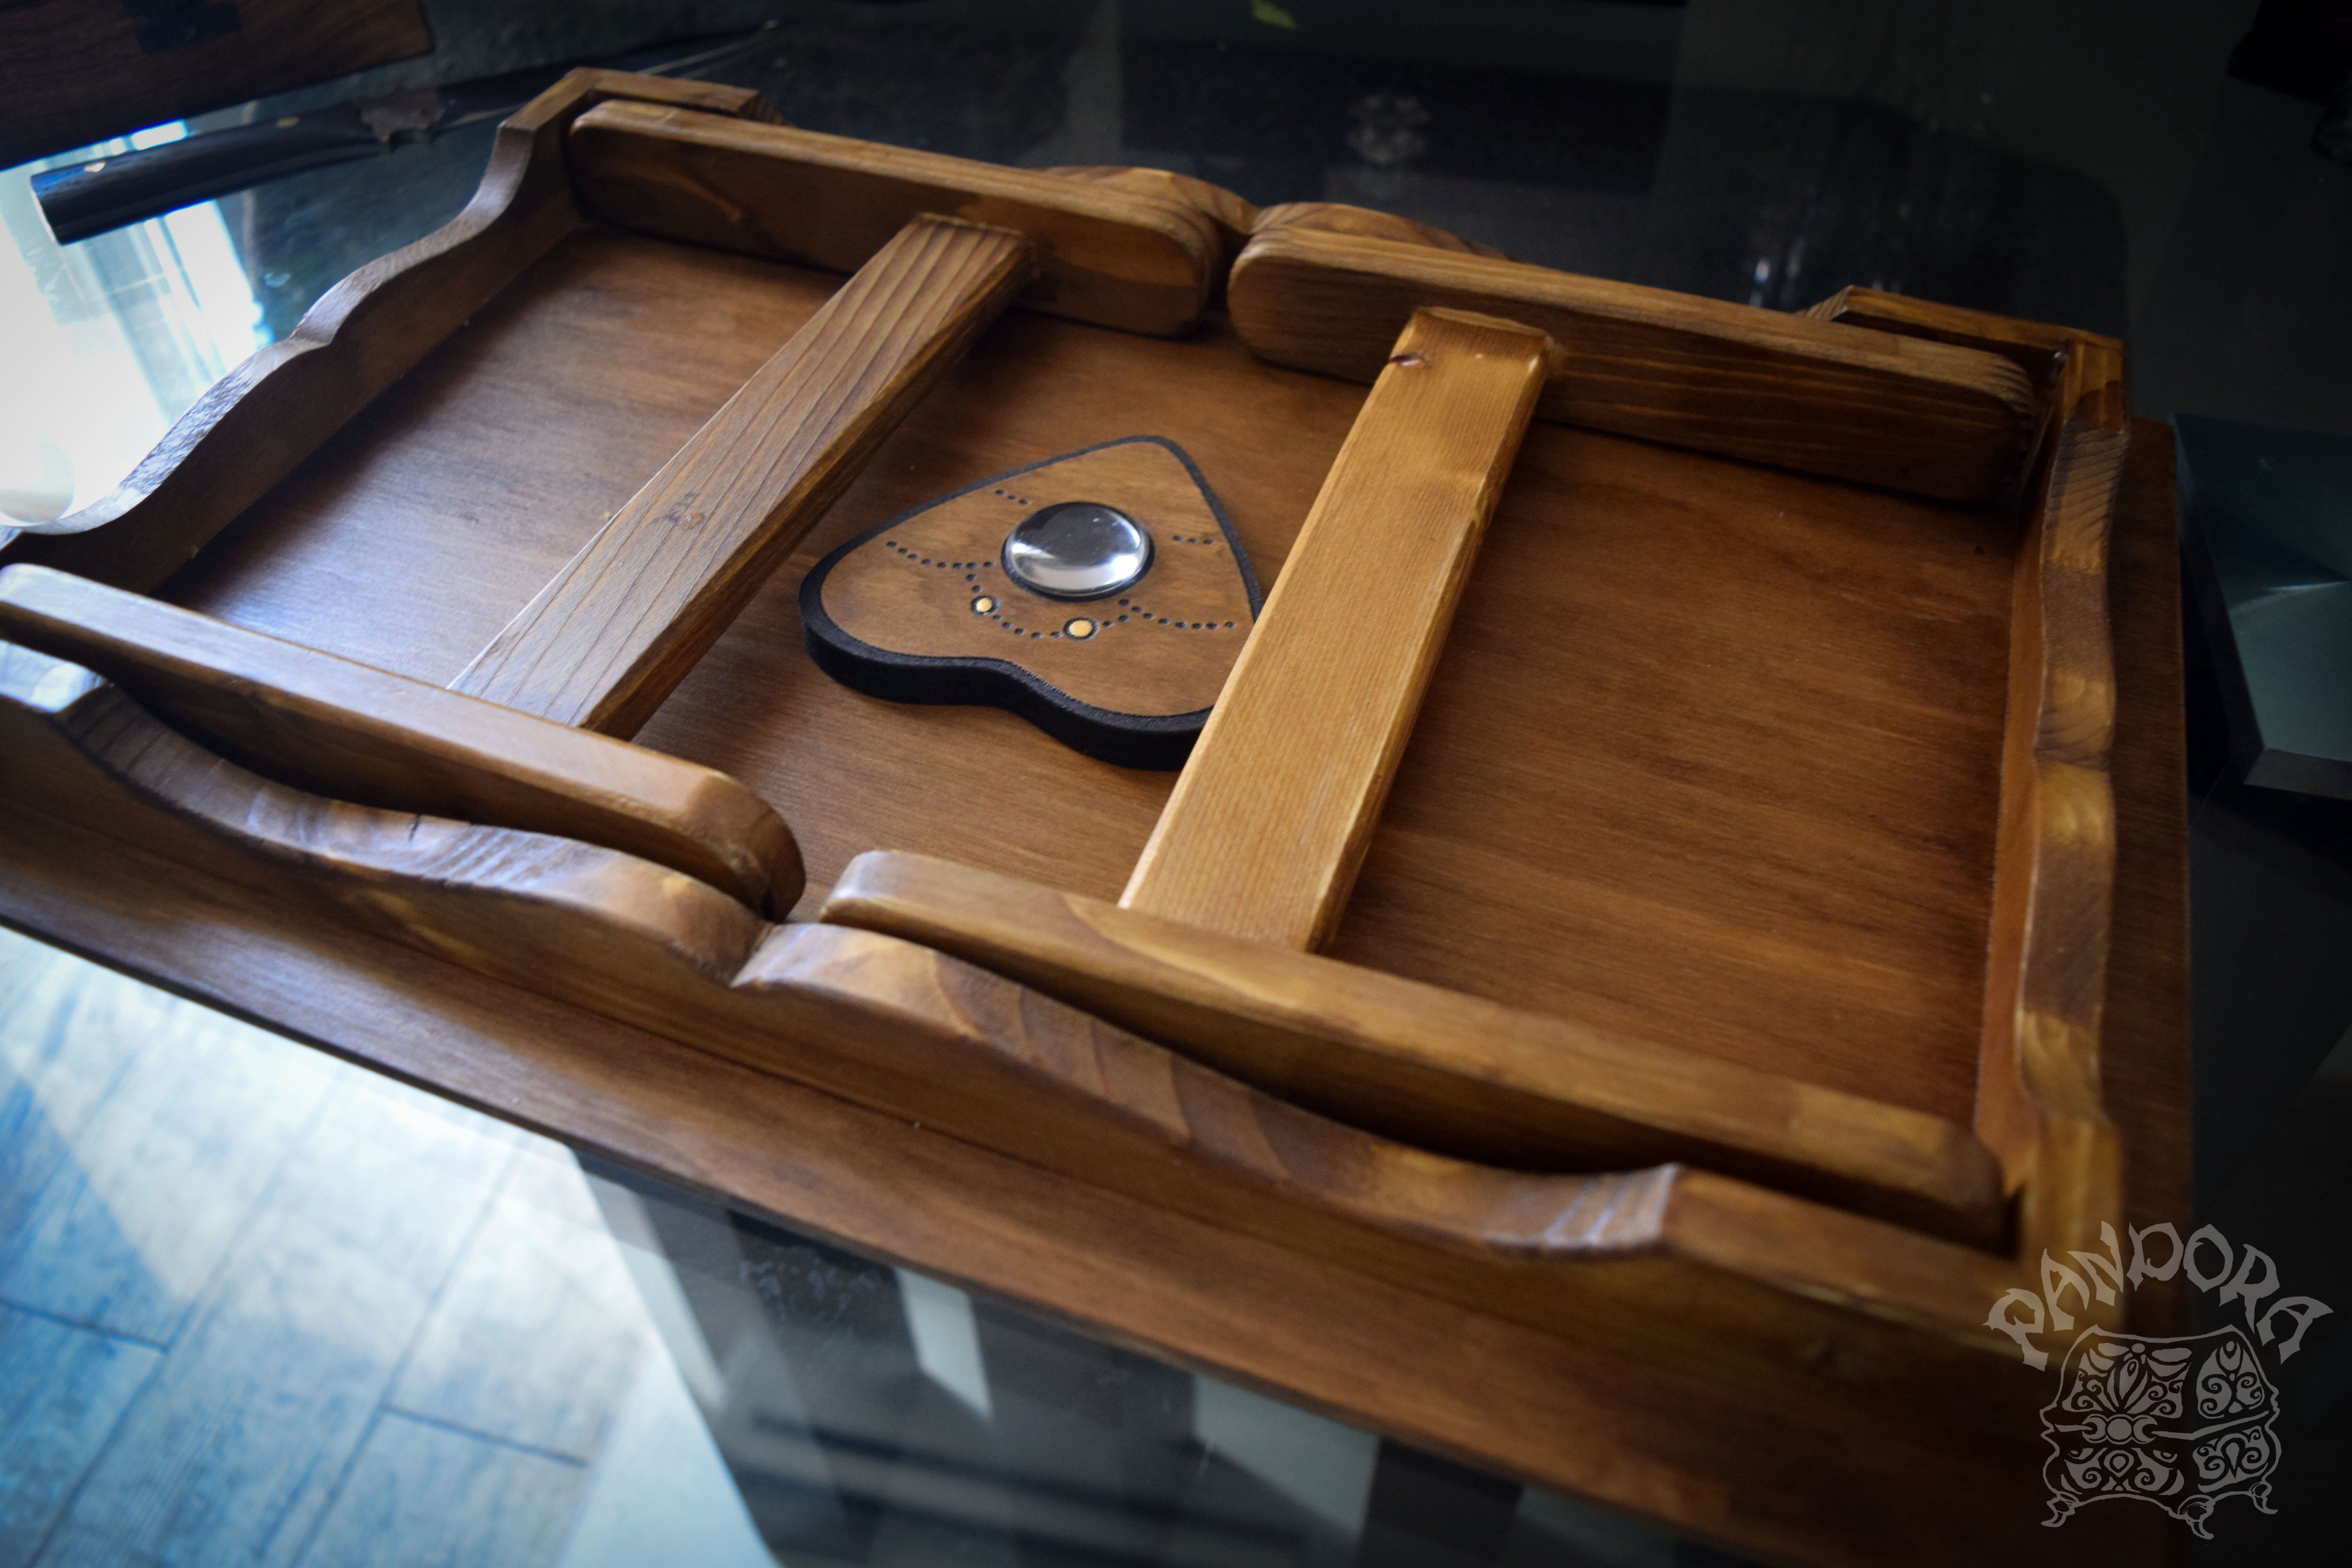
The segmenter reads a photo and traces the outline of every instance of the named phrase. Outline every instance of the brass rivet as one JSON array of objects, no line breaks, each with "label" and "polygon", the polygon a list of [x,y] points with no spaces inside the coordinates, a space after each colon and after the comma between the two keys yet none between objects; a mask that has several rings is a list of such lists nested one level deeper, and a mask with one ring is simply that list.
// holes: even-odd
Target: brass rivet
[{"label": "brass rivet", "polygon": [[982,615],[992,614],[997,607],[997,601],[990,595],[983,595],[971,599],[970,607],[974,614]]},{"label": "brass rivet", "polygon": [[1069,621],[1064,628],[1065,635],[1072,638],[1082,640],[1092,637],[1097,629],[1096,623],[1091,619],[1081,617]]}]

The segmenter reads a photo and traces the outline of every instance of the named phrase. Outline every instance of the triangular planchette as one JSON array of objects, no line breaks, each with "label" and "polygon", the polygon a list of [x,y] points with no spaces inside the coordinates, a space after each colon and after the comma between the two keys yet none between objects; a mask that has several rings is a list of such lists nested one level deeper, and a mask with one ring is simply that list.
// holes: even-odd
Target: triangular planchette
[{"label": "triangular planchette", "polygon": [[[1137,436],[1098,445],[985,479],[868,531],[827,554],[803,579],[798,598],[809,652],[820,668],[853,689],[898,702],[991,705],[1015,712],[1078,752],[1123,765],[1165,769],[1181,766],[1253,626],[1263,598],[1242,544],[1198,468],[1177,445],[1160,437]],[[1013,527],[1039,509],[1068,501],[1096,501],[1125,512],[1152,535],[1152,564],[1131,586],[1087,602],[1052,598],[1024,589],[1004,572],[1001,550]]]}]

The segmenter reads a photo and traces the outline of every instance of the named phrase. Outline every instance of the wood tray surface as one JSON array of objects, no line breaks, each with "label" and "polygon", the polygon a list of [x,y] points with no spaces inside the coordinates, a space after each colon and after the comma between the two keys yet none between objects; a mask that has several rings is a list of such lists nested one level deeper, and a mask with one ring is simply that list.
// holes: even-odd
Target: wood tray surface
[{"label": "wood tray surface", "polygon": [[[335,929],[122,844],[0,803],[0,917],[14,926],[497,1114],[842,1244],[1011,1299],[1143,1349],[1535,1483],[1559,1488],[1761,1557],[1830,1563],[2170,1561],[2178,1540],[2150,1539],[2151,1510],[2091,1510],[2060,1531],[2041,1530],[2040,1447],[2026,1411],[2006,1446],[1880,1405],[1821,1412],[1759,1405],[1721,1384],[1645,1366],[1059,1177],[361,932]],[[2176,558],[2168,433],[2140,422],[2116,516],[2112,586],[2119,699],[2117,924],[2106,985],[2105,1100],[2123,1134],[2130,1222],[2176,1218],[2188,1207],[2184,773]],[[2178,1297],[2147,1289],[2135,1299],[2136,1322],[2156,1333],[2185,1326]]]},{"label": "wood tray surface", "polygon": [[[175,710],[192,742],[93,676],[7,649],[24,797],[0,803],[0,919],[734,1203],[1465,1458],[1763,1554],[1826,1562],[2072,1556],[2089,1527],[2137,1559],[2171,1553],[2150,1510],[2102,1510],[2063,1541],[2037,1528],[2039,1384],[1973,1318],[2041,1249],[2187,1212],[2185,809],[2168,432],[2126,420],[2119,344],[1858,289],[1791,318],[1477,259],[1381,215],[1310,206],[1256,215],[1151,172],[1013,172],[782,130],[747,95],[587,72],[516,117],[468,216],[347,282],[287,344],[228,379],[114,498],[16,551],[154,589],[161,600],[425,683],[416,687],[39,573],[15,575],[10,635],[114,662],[104,636],[194,638],[187,676],[235,707],[242,668],[348,694],[331,723],[375,725],[382,703],[498,739],[480,755],[446,738],[404,785],[254,731],[287,780],[257,779],[200,744],[226,710]],[[1262,582],[1307,584],[1286,634],[1254,637],[1194,769],[1177,778],[1091,761],[1003,711],[865,698],[811,663],[794,607],[803,575],[837,544],[985,478],[1136,436],[1177,443],[1219,497]],[[1472,1039],[1473,996],[1560,1020],[1539,1048],[1562,1093],[1647,1097],[1633,1142],[1514,1143],[1505,1100],[1449,1131],[1349,1095],[1356,1058],[1323,1056],[1299,1102],[1431,1149],[1622,1174],[1540,1175],[1462,1165],[1305,1114],[1239,1012],[1189,1023],[1034,967],[1054,921],[1132,915],[1142,947],[1245,926],[1261,944],[1307,1026],[1356,1006],[1345,963],[1425,984],[1423,1026]],[[1920,1232],[1888,1224],[1908,1193],[1813,1185],[1899,1132],[1950,1151]],[[1538,420],[1511,454],[1549,373],[1606,427],[1980,500],[1948,504]],[[1682,1096],[1737,1101],[1768,1186],[1727,1178],[1716,1144],[1643,1142]],[[1423,312],[1393,339],[1374,293],[1420,273],[1552,324]],[[1229,928],[1219,888],[1236,852],[1322,903]],[[873,259],[784,198],[807,177],[875,202]],[[1792,1168],[1769,1164],[1801,1084],[1857,1096]],[[1499,484],[1500,500],[1414,720],[1422,655]],[[2136,1331],[2178,1328],[2177,1292],[2133,1300]],[[674,238],[575,224],[580,201]],[[1302,700],[1332,750],[1302,746],[1283,714]],[[1207,905],[1141,885],[1206,873]],[[1685,1051],[1791,1081],[1675,1067]],[[1577,1026],[1637,1043],[1580,1057]],[[636,752],[526,715],[636,737]],[[950,916],[940,874],[985,890]],[[645,822],[601,778],[643,784]],[[2044,437],[2046,477],[2010,492]],[[799,510],[780,535],[743,508]]]},{"label": "wood tray surface", "polygon": [[[1542,424],[1529,434],[1471,582],[1333,955],[1529,1008],[1660,1038],[1968,1122],[1974,1100],[2017,526],[2012,519]],[[804,848],[810,913],[850,856],[877,847],[935,854],[1083,893],[1117,897],[1172,781],[1087,760],[997,710],[887,705],[839,688],[806,660],[793,597],[802,574],[841,540],[987,474],[1129,434],[1168,436],[1195,456],[1269,582],[1362,400],[1358,387],[1258,363],[1222,328],[1176,342],[1020,314],[1003,318],[896,435],[637,739],[736,775],[779,807]],[[603,230],[572,237],[165,585],[162,598],[439,685],[459,669],[838,283],[834,276]]]}]

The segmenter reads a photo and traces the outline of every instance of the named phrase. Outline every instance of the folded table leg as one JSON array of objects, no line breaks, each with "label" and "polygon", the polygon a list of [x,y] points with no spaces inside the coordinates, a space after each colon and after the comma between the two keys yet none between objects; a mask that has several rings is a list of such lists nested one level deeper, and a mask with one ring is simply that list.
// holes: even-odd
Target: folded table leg
[{"label": "folded table leg", "polygon": [[457,677],[451,689],[565,723],[625,737],[635,732],[733,619],[762,581],[853,479],[864,460],[1028,279],[1034,261],[1030,240],[1011,230],[926,215],[908,222],[724,405]]},{"label": "folded table leg", "polygon": [[1315,949],[1329,938],[1349,892],[1478,545],[1544,384],[1549,340],[1540,331],[1494,319],[1429,310],[1412,316],[1366,401],[1121,898],[1122,906],[1293,949]]}]

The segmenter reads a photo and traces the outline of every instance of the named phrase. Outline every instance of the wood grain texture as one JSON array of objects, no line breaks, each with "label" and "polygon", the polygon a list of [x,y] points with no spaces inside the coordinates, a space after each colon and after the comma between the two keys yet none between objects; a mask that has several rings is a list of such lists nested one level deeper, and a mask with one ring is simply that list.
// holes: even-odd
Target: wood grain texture
[{"label": "wood grain texture", "polygon": [[360,804],[562,836],[636,855],[711,884],[761,913],[789,910],[803,884],[799,850],[787,826],[760,797],[720,773],[324,654],[38,566],[0,569],[0,637],[102,672],[181,731],[267,777]]},{"label": "wood grain texture", "polygon": [[1042,172],[1058,176],[1099,182],[1113,188],[1191,207],[1207,219],[1217,237],[1221,253],[1215,293],[1221,298],[1223,277],[1261,217],[1260,210],[1237,194],[1206,181],[1157,168],[1121,166],[1055,166]]},{"label": "wood grain texture", "polygon": [[2113,914],[2116,822],[2109,761],[2116,731],[2116,680],[2107,610],[2108,541],[2130,439],[2122,357],[2110,344],[2086,339],[2069,347],[2058,393],[2063,412],[2018,570],[2003,770],[2002,830],[1996,875],[1977,1126],[2021,1196],[2020,1226],[2028,1255],[2094,1247],[2121,1215],[2122,1152],[2101,1096],[2099,1049]]},{"label": "wood grain texture", "polygon": [[1121,906],[1281,946],[1313,950],[1330,937],[1351,889],[1469,569],[1529,420],[1550,345],[1539,331],[1432,310],[1412,316],[1370,394],[1120,900]]},{"label": "wood grain texture", "polygon": [[1380,210],[1331,202],[1298,202],[1276,205],[1258,211],[1251,232],[1272,235],[1289,230],[1309,230],[1402,242],[1500,259],[1509,259],[1502,250],[1465,239],[1436,227]]},{"label": "wood grain texture", "polygon": [[1862,286],[1850,286],[1802,312],[1811,318],[2000,354],[2018,365],[2032,384],[2047,413],[2037,424],[2023,470],[2034,470],[2051,434],[2064,416],[2055,403],[2069,353],[2078,342],[2120,356],[2125,349],[2117,340],[2073,329],[1937,303]]},{"label": "wood grain texture", "polygon": [[[1250,580],[1214,504],[1178,450],[1155,439],[1137,438],[1065,456],[992,479],[887,524],[829,557],[818,587],[824,611],[842,632],[889,653],[940,659],[999,658],[1035,676],[1075,701],[1116,713],[1165,718],[1203,712],[1214,703],[1255,621]],[[1153,557],[1146,576],[1129,592],[1084,602],[1050,598],[1027,588],[1003,572],[999,553],[1010,531],[1036,510],[1077,500],[1097,501],[1125,511],[1154,536]],[[1063,627],[1080,617],[1092,628],[1083,638],[1064,635]]]},{"label": "wood grain texture", "polygon": [[[2116,676],[2117,734],[2108,762],[2116,804],[2116,857],[2113,926],[2100,1050],[2100,1097],[2123,1144],[2125,1218],[2140,1227],[2192,1214],[2190,1118],[2179,1109],[2191,1104],[2188,867],[2190,793],[2187,768],[2178,508],[2172,433],[2162,421],[2134,419],[2110,541],[2108,602]],[[2193,1284],[2178,1275],[2169,1282],[2145,1281],[2131,1303],[2130,1321],[2136,1332],[2186,1333]]]},{"label": "wood grain texture", "polygon": [[1573,1494],[1756,1555],[1835,1565],[2078,1563],[2086,1552],[2130,1562],[2173,1562],[2155,1510],[2091,1511],[2061,1533],[2042,1530],[2042,1447],[2028,1407],[1960,1422],[1945,1405],[1895,1405],[1851,1342],[1814,1342],[1804,1399],[1759,1396],[1700,1368],[1639,1359],[1584,1332],[1549,1333],[1048,1171],[482,975],[60,820],[0,803],[0,918],[395,1074],[798,1230],[1086,1325],[1091,1331],[1504,1475]]},{"label": "wood grain texture", "polygon": [[1402,241],[1292,223],[1261,227],[1234,268],[1227,292],[1235,325],[1255,352],[1283,364],[1366,382],[1377,373],[1395,332],[1414,310],[1433,305],[1504,316],[1550,334],[1565,353],[1538,407],[1543,417],[1929,497],[1998,502],[2015,494],[2038,414],[2032,387],[2015,366],[1998,355]]},{"label": "wood grain texture", "polygon": [[[1531,426],[1478,558],[1331,955],[1529,1011],[1687,1048],[1967,1123],[1975,1105],[2016,521],[1539,421]],[[804,916],[855,855],[879,846],[933,855],[1102,900],[1116,900],[1170,791],[1169,776],[1096,763],[1003,711],[880,703],[841,687],[810,664],[797,612],[797,579],[838,544],[984,476],[1142,429],[1165,434],[1196,457],[1261,573],[1271,582],[1365,397],[1362,387],[1259,362],[1220,323],[1180,342],[1008,311],[893,437],[637,738],[745,782],[789,820],[810,867]],[[168,585],[165,596],[209,615],[443,685],[837,287],[832,276],[593,227],[576,234]],[[1033,809],[1049,777],[1055,811]]]},{"label": "wood grain texture", "polygon": [[1507,1167],[1537,1170],[1615,1169],[1679,1160],[1981,1246],[1998,1244],[2006,1217],[1998,1166],[1968,1130],[1947,1121],[1800,1083],[1651,1040],[1627,1038],[1318,957],[1276,948],[931,858],[876,851],[854,861],[824,904],[822,919],[914,941],[1004,975],[1298,1105],[1409,1143]]},{"label": "wood grain texture", "polygon": [[1808,317],[1998,353],[2018,364],[2040,392],[2054,392],[2067,351],[2077,342],[2091,343],[2120,354],[2124,347],[2118,340],[2074,329],[1919,300],[1906,295],[1856,285],[1848,287],[1801,312]]},{"label": "wood grain texture", "polygon": [[33,561],[141,592],[159,584],[541,256],[579,221],[565,165],[564,136],[572,121],[596,102],[633,95],[726,115],[773,116],[751,90],[593,69],[574,70],[501,125],[480,185],[464,211],[436,232],[359,268],[320,297],[287,337],[259,351],[210,387],[110,495],[39,530],[0,535],[0,564]]},{"label": "wood grain texture", "polygon": [[206,5],[125,5],[117,0],[31,0],[0,8],[0,96],[9,106],[0,123],[0,168],[209,110],[289,89],[427,52],[434,43],[417,0],[250,0]]},{"label": "wood grain texture", "polygon": [[1936,341],[1981,347],[2011,356],[2051,391],[2050,448],[2016,573],[2002,770],[2002,819],[1991,925],[1976,1125],[2019,1195],[2020,1240],[2025,1258],[2095,1248],[2123,1217],[2125,1153],[2105,1104],[2099,1056],[2115,912],[2117,811],[2110,761],[2116,740],[2116,682],[2108,603],[2109,544],[2131,440],[2123,345],[2109,337],[1933,304],[1876,290],[1847,289],[1808,313]]},{"label": "wood grain texture", "polygon": [[980,969],[888,936],[830,926],[768,926],[718,892],[633,858],[560,839],[354,807],[267,783],[178,736],[87,670],[15,649],[0,666],[0,734],[8,743],[1,783],[12,802],[136,839],[191,866],[520,984],[1098,1184],[1557,1332],[1570,1328],[1801,1398],[1822,1336],[1850,1344],[1886,1394],[2000,1386],[2003,1399],[2031,1388],[1977,1319],[2007,1276],[1998,1258],[1676,1165],[1595,1176],[1526,1174],[1448,1160],[1321,1119]]},{"label": "wood grain texture", "polygon": [[876,447],[1002,308],[1032,271],[1030,244],[1017,232],[919,216],[879,250],[714,416],[453,682],[453,689],[569,724],[630,736],[721,633],[777,563],[837,498]]},{"label": "wood grain texture", "polygon": [[[1982,974],[1944,929],[1982,942],[1993,776],[2007,615],[2010,534],[1956,512],[1570,430],[1531,430],[1342,936],[1356,953],[1445,983],[1657,1026],[1715,1051],[1969,1114],[1976,1039],[1944,1035],[1949,991]],[[1551,1334],[1050,1173],[512,986],[64,822],[0,806],[0,918],[753,1211],[1501,1472],[1664,1521],[1753,1556],[1832,1563],[2169,1561],[2170,1538],[2091,1536],[2161,1523],[2154,1510],[2095,1510],[2046,1531],[2031,1411],[1970,1431],[1884,1395],[1842,1346],[1822,1345],[1804,1400],[1772,1399],[1573,1333]],[[587,235],[203,561],[180,590],[276,631],[444,679],[550,568],[442,572],[447,592],[419,612],[394,564],[509,559],[476,530],[511,527],[513,559],[556,562],[730,391],[765,351],[727,334],[814,309],[828,285],[730,258]],[[899,842],[1113,891],[1158,803],[1148,776],[1063,767],[1075,807],[1042,842],[1010,811],[1023,770],[1067,754],[1001,714],[884,710],[810,675],[781,584],[769,591],[656,722],[673,746],[755,775],[808,832],[824,880],[860,846]],[[1361,394],[1253,363],[1222,335],[1184,347],[1017,318],[899,434],[809,552],[1018,458],[1142,428],[1168,429],[1202,457],[1261,562],[1278,561]],[[2127,1152],[2133,1223],[2188,1216],[2183,829],[2175,523],[2165,430],[2139,421],[2128,452],[2116,542],[2117,903],[2100,1072]],[[549,373],[629,331],[662,331],[691,350],[630,394]],[[484,489],[465,442],[544,408],[549,438],[517,456],[513,488]],[[981,760],[952,801],[893,785],[950,753]],[[1465,891],[1444,881],[1454,856],[1508,873]],[[1528,739],[1603,730],[1627,742],[1606,753]],[[2186,1331],[2157,1316],[2152,1289],[2133,1300],[2140,1331]],[[1705,558],[1720,572],[1672,581],[1674,562]]]},{"label": "wood grain texture", "polygon": [[848,271],[861,268],[906,222],[929,213],[1026,233],[1037,248],[1037,269],[1022,302],[1032,309],[1136,331],[1177,334],[1195,325],[1223,274],[1217,225],[1190,202],[1116,183],[1015,169],[915,150],[685,110],[617,104],[582,117],[570,145],[575,185],[587,210],[606,221],[669,237]]}]

